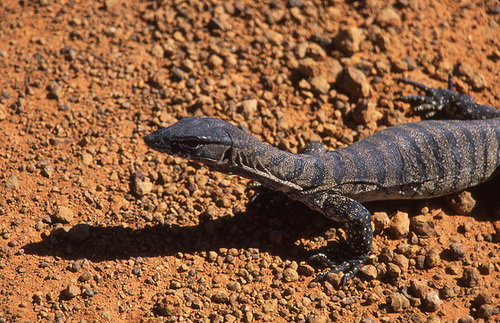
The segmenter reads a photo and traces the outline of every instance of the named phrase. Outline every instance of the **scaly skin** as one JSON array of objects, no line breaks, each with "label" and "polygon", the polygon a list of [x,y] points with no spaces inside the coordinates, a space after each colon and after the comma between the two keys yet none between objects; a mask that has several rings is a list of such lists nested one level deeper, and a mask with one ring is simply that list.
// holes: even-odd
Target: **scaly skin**
[{"label": "scaly skin", "polygon": [[169,127],[158,130],[145,137],[146,144],[157,151],[180,156],[205,164],[211,169],[230,174],[236,174],[252,179],[273,190],[278,190],[320,212],[330,219],[346,223],[346,240],[335,249],[328,249],[327,254],[316,254],[312,258],[331,268],[317,276],[315,280],[321,280],[330,272],[343,272],[342,285],[354,276],[371,252],[373,235],[370,212],[360,203],[374,200],[419,199],[446,195],[480,184],[492,176],[500,165],[500,111],[488,106],[475,104],[470,96],[457,94],[452,89],[451,76],[449,89],[433,89],[406,79],[399,80],[425,91],[425,96],[403,96],[401,100],[419,103],[414,110],[427,112],[429,116],[441,114],[451,119],[456,118],[467,120],[420,121],[387,128],[347,147],[328,152],[320,143],[311,143],[301,155],[281,151],[258,140],[240,129],[220,119],[192,117],[183,119]]}]

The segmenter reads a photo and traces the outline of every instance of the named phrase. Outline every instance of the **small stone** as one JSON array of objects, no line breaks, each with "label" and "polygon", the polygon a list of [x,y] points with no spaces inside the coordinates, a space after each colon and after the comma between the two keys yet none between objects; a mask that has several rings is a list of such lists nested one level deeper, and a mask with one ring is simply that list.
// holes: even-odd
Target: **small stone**
[{"label": "small stone", "polygon": [[359,123],[367,125],[371,129],[375,129],[377,125],[376,124],[377,121],[382,118],[383,114],[376,110],[377,104],[367,100],[360,100],[356,105],[353,111],[352,115],[354,120]]},{"label": "small stone", "polygon": [[478,286],[480,277],[477,269],[472,267],[468,267],[464,269],[462,278],[461,279],[465,286],[469,287],[473,287]]},{"label": "small stone", "polygon": [[309,80],[309,82],[311,85],[311,89],[315,92],[321,94],[327,94],[330,89],[330,85],[324,77],[317,76],[319,77],[314,77]]},{"label": "small stone", "polygon": [[377,271],[376,267],[372,265],[365,265],[360,268],[359,272],[363,278],[367,281],[370,281],[376,279],[378,274]]},{"label": "small stone", "polygon": [[233,281],[229,283],[226,286],[228,290],[233,291],[237,291],[241,289],[241,284],[238,282]]},{"label": "small stone", "polygon": [[498,314],[498,310],[495,310],[495,306],[494,308],[493,306],[488,304],[484,304],[478,309],[477,314],[479,318],[488,319],[495,314]]},{"label": "small stone", "polygon": [[51,178],[55,171],[53,167],[49,165],[45,165],[42,169],[41,175],[47,178]]},{"label": "small stone", "polygon": [[316,61],[315,61],[311,58],[305,58],[299,62],[298,67],[299,72],[306,77],[314,77],[319,75],[320,70]]},{"label": "small stone", "polygon": [[299,8],[303,6],[303,1],[301,0],[288,0],[288,5],[291,7],[299,7]]},{"label": "small stone", "polygon": [[488,293],[484,291],[481,291],[476,297],[474,301],[475,305],[478,307],[479,307],[485,304],[492,304],[493,300],[493,295]]},{"label": "small stone", "polygon": [[62,96],[62,87],[56,82],[52,82],[49,87],[50,94],[50,98],[51,97],[55,99],[60,100]]},{"label": "small stone", "polygon": [[410,282],[410,288],[413,296],[417,297],[418,298],[424,298],[427,292],[428,288],[428,286],[426,282],[421,280],[415,279],[411,279]]},{"label": "small stone", "polygon": [[455,242],[450,244],[449,251],[450,258],[453,260],[460,260],[466,257],[467,254],[465,250],[464,249],[462,244],[458,242]]},{"label": "small stone", "polygon": [[5,187],[10,190],[18,190],[19,188],[19,182],[17,178],[14,174],[11,174],[8,178],[5,184]]},{"label": "small stone", "polygon": [[367,98],[370,94],[370,86],[366,78],[365,74],[361,71],[352,67],[344,68],[338,77],[337,82],[338,87],[344,91],[350,94],[355,98]]},{"label": "small stone", "polygon": [[120,0],[104,0],[105,8],[109,11],[110,11],[117,8],[120,3]]},{"label": "small stone", "polygon": [[307,276],[312,276],[315,272],[314,268],[311,266],[307,264],[302,264],[298,267],[297,271],[300,275]]},{"label": "small stone", "polygon": [[424,299],[423,298],[423,303],[428,311],[433,312],[437,311],[441,306],[441,302],[439,298],[438,294],[436,291],[432,291],[428,293],[427,293]]},{"label": "small stone", "polygon": [[474,73],[469,83],[471,84],[474,89],[478,90],[485,89],[488,85],[488,83],[485,77],[482,73],[478,72]]},{"label": "small stone", "polygon": [[495,267],[493,263],[489,262],[484,262],[486,263],[481,263],[478,268],[479,272],[483,275],[489,275],[493,273],[495,271]]},{"label": "small stone", "polygon": [[82,159],[82,164],[87,166],[92,164],[93,160],[93,156],[91,154],[87,153],[82,153],[81,157]]},{"label": "small stone", "polygon": [[242,101],[242,106],[243,112],[247,118],[248,118],[254,115],[257,111],[258,105],[258,101],[255,99],[250,99]]},{"label": "small stone", "polygon": [[410,222],[409,218],[408,213],[398,211],[394,216],[392,219],[389,229],[397,238],[405,237],[408,235],[409,231]]},{"label": "small stone", "polygon": [[278,304],[278,300],[276,299],[268,299],[270,300],[265,300],[263,305],[262,308],[263,312],[267,314],[276,311]]},{"label": "small stone", "polygon": [[208,60],[208,64],[210,68],[216,68],[222,66],[223,62],[223,59],[218,56],[214,54],[210,56]]},{"label": "small stone", "polygon": [[388,228],[390,224],[390,219],[387,213],[385,212],[374,212],[372,219],[375,227],[375,231],[380,231],[384,230]]},{"label": "small stone", "polygon": [[74,214],[72,210],[68,208],[63,206],[59,206],[58,211],[52,217],[53,222],[60,223],[70,223],[72,222],[74,218]]},{"label": "small stone", "polygon": [[475,200],[472,196],[470,192],[466,191],[461,191],[463,192],[447,197],[446,201],[451,208],[459,215],[467,215],[471,213],[476,204]]},{"label": "small stone", "polygon": [[334,43],[336,48],[343,52],[347,55],[350,56],[359,51],[361,42],[364,40],[364,35],[362,29],[353,26],[346,29],[340,30],[336,37],[334,39]]},{"label": "small stone", "polygon": [[423,215],[419,215],[419,216],[412,217],[411,222],[412,231],[421,236],[426,236],[428,237],[433,236],[437,236],[437,234],[434,229],[433,226],[433,222],[429,219]]},{"label": "small stone", "polygon": [[164,48],[159,44],[154,44],[151,49],[151,53],[154,57],[159,58],[163,58],[165,53]]},{"label": "small stone", "polygon": [[207,24],[206,27],[211,30],[225,30],[224,25],[216,18],[212,17]]},{"label": "small stone", "polygon": [[273,44],[277,46],[279,46],[283,43],[284,39],[284,37],[282,34],[272,30],[270,30],[265,33],[265,37]]},{"label": "small stone", "polygon": [[172,72],[176,80],[180,81],[185,79],[186,77],[186,73],[181,69],[177,67],[173,69]]},{"label": "small stone", "polygon": [[210,262],[214,262],[217,259],[218,255],[215,251],[209,251],[207,256],[207,260]]},{"label": "small stone", "polygon": [[434,249],[432,249],[427,253],[426,258],[426,263],[429,268],[433,268],[438,266],[441,264],[441,260],[440,255],[438,251]]},{"label": "small stone", "polygon": [[296,270],[295,270],[291,268],[286,268],[283,272],[283,277],[284,281],[289,282],[293,282],[298,280],[299,276]]},{"label": "small stone", "polygon": [[83,292],[83,296],[88,297],[93,297],[95,294],[93,290],[91,289],[85,289]]},{"label": "small stone", "polygon": [[158,301],[155,305],[154,308],[155,313],[156,313],[161,316],[177,316],[182,314],[181,300],[177,296],[173,295],[167,295],[167,296]]},{"label": "small stone", "polygon": [[440,292],[441,298],[445,299],[449,299],[454,297],[458,294],[455,291],[455,286],[453,283],[449,282],[448,282],[441,288]]},{"label": "small stone", "polygon": [[229,302],[229,298],[227,294],[223,291],[217,291],[212,297],[212,301],[216,303],[225,303]]},{"label": "small stone", "polygon": [[145,175],[139,172],[137,172],[133,174],[132,183],[132,189],[133,193],[140,197],[141,197],[148,194],[152,191],[153,187],[152,183],[148,181],[145,181]]},{"label": "small stone", "polygon": [[78,281],[81,282],[85,282],[90,280],[91,278],[92,280],[92,274],[89,272],[85,272],[83,273],[78,277]]},{"label": "small stone", "polygon": [[90,225],[81,223],[76,225],[70,229],[68,233],[69,235],[68,237],[70,242],[77,244],[79,244],[83,242],[89,238],[90,236]]},{"label": "small stone", "polygon": [[401,19],[398,13],[391,7],[386,7],[381,10],[380,10],[375,19],[376,23],[383,27],[390,26],[399,26],[401,23]]},{"label": "small stone", "polygon": [[400,293],[396,292],[391,295],[390,300],[390,305],[391,309],[395,312],[401,312],[406,309],[410,307],[410,303],[408,299],[403,295]]},{"label": "small stone", "polygon": [[72,284],[69,284],[64,291],[64,295],[68,298],[71,299],[81,294],[81,289],[78,287]]},{"label": "small stone", "polygon": [[474,318],[473,317],[469,315],[467,315],[460,317],[457,321],[457,323],[472,323],[474,322]]}]

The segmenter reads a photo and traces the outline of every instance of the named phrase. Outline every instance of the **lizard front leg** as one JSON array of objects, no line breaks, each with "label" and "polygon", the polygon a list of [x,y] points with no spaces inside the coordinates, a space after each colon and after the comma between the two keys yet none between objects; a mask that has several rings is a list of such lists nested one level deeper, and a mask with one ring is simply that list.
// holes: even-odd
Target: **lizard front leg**
[{"label": "lizard front leg", "polygon": [[371,213],[360,203],[348,197],[336,194],[330,194],[322,192],[312,199],[316,204],[314,208],[319,210],[327,217],[335,221],[346,222],[346,241],[342,243],[336,248],[330,248],[326,253],[318,253],[310,258],[332,269],[325,271],[317,276],[314,281],[320,281],[324,279],[328,273],[344,273],[341,283],[343,285],[356,274],[371,252],[373,236],[373,230],[371,222]]},{"label": "lizard front leg", "polygon": [[411,95],[398,97],[398,100],[411,103],[418,103],[413,109],[418,112],[424,112],[426,118],[430,118],[439,115],[452,119],[461,119],[470,120],[487,119],[500,117],[500,111],[492,107],[475,103],[471,96],[463,94],[459,94],[453,91],[453,75],[449,73],[448,85],[448,89],[436,89],[428,87],[423,84],[404,78],[396,79],[399,81],[410,85],[424,92],[425,95]]}]

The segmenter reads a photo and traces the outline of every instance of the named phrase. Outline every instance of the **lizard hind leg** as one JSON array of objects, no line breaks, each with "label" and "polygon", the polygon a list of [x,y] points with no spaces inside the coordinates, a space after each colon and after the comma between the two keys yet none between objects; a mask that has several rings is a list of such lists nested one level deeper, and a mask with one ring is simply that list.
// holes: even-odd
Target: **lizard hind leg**
[{"label": "lizard hind leg", "polygon": [[330,248],[326,254],[320,253],[313,256],[310,259],[318,262],[327,267],[332,268],[318,275],[314,281],[320,281],[324,279],[328,273],[336,273],[343,272],[343,277],[340,283],[343,285],[354,276],[366,260],[371,252],[373,233],[371,222],[371,214],[362,204],[350,198],[339,195],[330,195],[324,202],[321,209],[324,215],[334,220],[346,222],[346,240],[341,242],[334,248]]}]

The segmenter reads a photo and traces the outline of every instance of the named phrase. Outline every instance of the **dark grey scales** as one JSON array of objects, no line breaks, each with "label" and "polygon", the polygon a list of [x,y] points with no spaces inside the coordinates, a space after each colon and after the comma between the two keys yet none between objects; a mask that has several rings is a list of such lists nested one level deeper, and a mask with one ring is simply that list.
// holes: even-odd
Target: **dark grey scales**
[{"label": "dark grey scales", "polygon": [[376,200],[421,199],[442,196],[480,184],[492,176],[500,166],[500,111],[488,106],[476,104],[470,96],[457,94],[452,89],[452,78],[450,74],[449,89],[433,89],[407,79],[398,80],[426,92],[421,96],[402,96],[400,100],[416,103],[415,110],[425,112],[427,116],[440,115],[445,118],[463,120],[428,120],[399,125],[385,129],[347,147],[328,152],[320,143],[312,143],[300,154],[284,152],[262,142],[236,127],[220,119],[189,117],[181,120],[169,127],[155,131],[144,138],[147,145],[158,151],[187,158],[205,164],[212,169],[229,174],[237,174],[257,181],[270,189],[282,191],[291,198],[301,202],[332,220],[346,222],[347,240],[337,248],[328,250],[327,254],[316,254],[311,258],[331,268],[316,277],[316,281],[322,280],[329,272],[343,272],[342,285],[354,276],[371,252],[373,235],[370,212],[360,203]]}]

